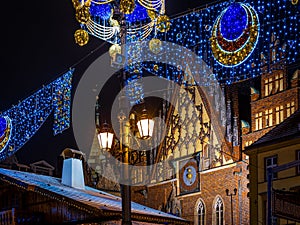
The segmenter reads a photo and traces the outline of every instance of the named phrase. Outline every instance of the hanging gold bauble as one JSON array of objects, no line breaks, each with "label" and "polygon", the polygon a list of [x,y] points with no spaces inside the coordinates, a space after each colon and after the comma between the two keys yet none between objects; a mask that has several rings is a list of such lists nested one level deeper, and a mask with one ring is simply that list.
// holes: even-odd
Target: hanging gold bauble
[{"label": "hanging gold bauble", "polygon": [[156,63],[153,67],[154,72],[155,71],[158,71],[159,67]]},{"label": "hanging gold bauble", "polygon": [[298,0],[293,0],[291,1],[293,5],[296,5],[298,2]]},{"label": "hanging gold bauble", "polygon": [[157,17],[157,15],[155,11],[153,10],[149,10],[148,8],[147,13],[151,20],[155,20]]},{"label": "hanging gold bauble", "polygon": [[89,7],[85,5],[82,6],[76,9],[76,18],[78,22],[84,24],[88,22],[90,18],[90,14]]},{"label": "hanging gold bauble", "polygon": [[113,44],[109,49],[109,54],[112,58],[113,57],[117,54],[121,54],[121,46],[118,44]]},{"label": "hanging gold bauble", "polygon": [[134,11],[135,7],[135,0],[121,0],[120,3],[120,11],[124,13],[125,14],[130,14]]},{"label": "hanging gold bauble", "polygon": [[76,31],[74,35],[75,39],[75,41],[78,45],[82,46],[88,43],[89,39],[89,35],[88,34],[85,30],[80,29],[76,30]]},{"label": "hanging gold bauble", "polygon": [[75,9],[80,6],[80,4],[78,0],[72,0],[73,6]]},{"label": "hanging gold bauble", "polygon": [[156,23],[157,27],[157,29],[161,32],[166,32],[170,29],[170,25],[171,25],[169,17],[165,15],[162,15],[158,16]]},{"label": "hanging gold bauble", "polygon": [[162,44],[160,40],[156,38],[152,38],[149,42],[149,47],[150,51],[156,54],[158,54],[161,50],[161,46]]}]

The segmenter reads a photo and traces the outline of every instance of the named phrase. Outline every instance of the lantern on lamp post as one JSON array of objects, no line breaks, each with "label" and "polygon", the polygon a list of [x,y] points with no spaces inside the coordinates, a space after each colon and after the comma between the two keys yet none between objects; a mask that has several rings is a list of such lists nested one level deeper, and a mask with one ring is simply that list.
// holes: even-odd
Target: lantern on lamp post
[{"label": "lantern on lamp post", "polygon": [[99,143],[101,149],[109,151],[112,147],[113,139],[114,134],[110,132],[109,131],[109,127],[107,123],[104,123],[102,129],[98,135],[98,139]]},{"label": "lantern on lamp post", "polygon": [[154,124],[154,120],[149,118],[147,114],[147,113],[146,109],[143,109],[143,113],[140,120],[137,123],[138,131],[139,129],[140,138],[146,140],[151,138],[153,134]]}]

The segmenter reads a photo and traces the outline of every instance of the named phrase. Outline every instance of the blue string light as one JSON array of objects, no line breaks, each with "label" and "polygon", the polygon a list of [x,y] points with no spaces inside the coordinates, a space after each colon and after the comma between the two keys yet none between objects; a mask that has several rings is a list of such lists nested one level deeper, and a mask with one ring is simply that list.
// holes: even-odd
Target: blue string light
[{"label": "blue string light", "polygon": [[[276,4],[271,3],[267,1],[250,1],[242,3],[253,8],[257,13],[260,22],[259,31],[260,33],[252,53],[239,64],[232,66],[225,66],[219,63],[214,57],[211,45],[212,29],[217,17],[221,15],[225,9],[233,15],[223,14],[224,21],[221,24],[221,29],[226,38],[231,39],[238,37],[241,33],[245,23],[249,23],[245,18],[244,13],[245,9],[240,8],[240,4],[236,3],[223,2],[204,9],[187,14],[171,20],[172,25],[170,30],[166,33],[158,33],[156,38],[181,45],[191,50],[195,53],[213,70],[214,76],[220,83],[230,84],[242,80],[259,76],[262,74],[261,69],[263,65],[271,65],[285,59],[287,65],[296,61],[299,57],[300,48],[299,33],[299,25],[300,13],[298,5],[293,5],[290,1],[282,0],[278,0]],[[169,65],[162,65],[158,62],[161,58],[157,56],[157,62],[149,63],[144,63],[143,66],[150,72],[154,74],[175,80],[179,72],[176,69],[178,65],[172,65],[174,59],[168,56]],[[272,34],[279,43],[276,49],[276,60],[270,60],[270,47]],[[175,56],[182,57],[182,61],[189,61],[179,51]],[[235,16],[238,21],[238,25],[229,22],[234,20]],[[266,61],[262,61],[262,53]],[[153,69],[153,65],[157,65],[157,69]],[[236,11],[234,16],[232,11]],[[252,17],[254,12],[251,12]]]},{"label": "blue string light", "polygon": [[11,108],[0,115],[0,129],[2,132],[4,137],[0,138],[0,161],[1,161],[18,151],[40,128],[52,112],[54,113],[54,123],[53,127],[54,135],[62,132],[70,126],[70,116],[72,76],[74,70],[72,69],[65,74],[36,92],[32,95]]}]

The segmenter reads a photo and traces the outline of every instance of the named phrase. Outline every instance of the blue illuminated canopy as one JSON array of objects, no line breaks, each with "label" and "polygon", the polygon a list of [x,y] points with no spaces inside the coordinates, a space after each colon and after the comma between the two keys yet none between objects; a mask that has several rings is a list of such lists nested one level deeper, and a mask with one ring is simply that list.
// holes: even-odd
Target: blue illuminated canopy
[{"label": "blue illuminated canopy", "polygon": [[230,5],[224,14],[221,19],[221,32],[224,38],[228,40],[234,40],[240,37],[242,34],[247,25],[247,14],[244,8],[239,3],[235,3],[231,5]]},{"label": "blue illuminated canopy", "polygon": [[149,19],[148,12],[147,14],[147,10],[146,8],[141,6],[138,2],[134,3],[136,4],[134,11],[130,14],[125,15],[126,19],[126,21],[133,23],[141,21],[148,19]]},{"label": "blue illuminated canopy", "polygon": [[7,123],[5,118],[1,117],[0,118],[0,138],[3,136],[7,127]]},{"label": "blue illuminated canopy", "polygon": [[90,8],[90,12],[92,16],[100,17],[101,18],[105,20],[109,19],[111,15],[111,9],[112,9],[110,4],[96,4],[92,2]]}]

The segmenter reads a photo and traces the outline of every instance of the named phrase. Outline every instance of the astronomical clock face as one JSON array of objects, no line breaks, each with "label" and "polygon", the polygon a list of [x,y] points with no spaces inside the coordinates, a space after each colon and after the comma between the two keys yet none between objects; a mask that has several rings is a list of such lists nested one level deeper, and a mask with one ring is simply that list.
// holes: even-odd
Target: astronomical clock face
[{"label": "astronomical clock face", "polygon": [[241,3],[233,3],[228,7],[220,14],[216,20],[212,30],[211,45],[212,50],[214,57],[220,65],[227,67],[232,67],[237,66],[244,62],[251,54],[255,48],[258,40],[259,34],[259,19],[257,14],[255,10],[249,5]]},{"label": "astronomical clock face", "polygon": [[199,178],[197,162],[194,160],[188,160],[190,161],[181,162],[181,165],[184,165],[181,167],[180,174],[180,193],[182,194],[189,193],[197,191],[199,191]]}]

